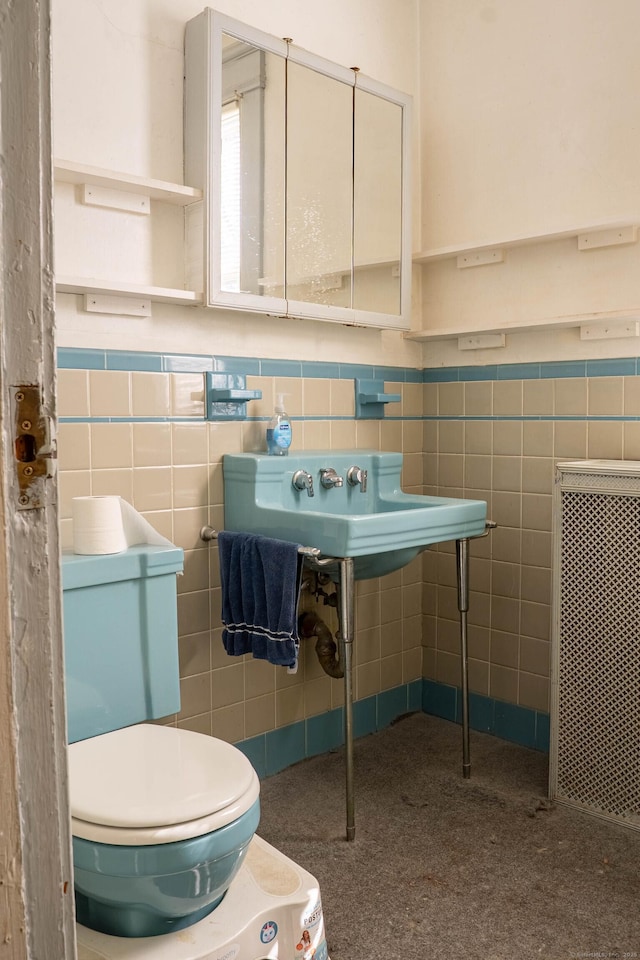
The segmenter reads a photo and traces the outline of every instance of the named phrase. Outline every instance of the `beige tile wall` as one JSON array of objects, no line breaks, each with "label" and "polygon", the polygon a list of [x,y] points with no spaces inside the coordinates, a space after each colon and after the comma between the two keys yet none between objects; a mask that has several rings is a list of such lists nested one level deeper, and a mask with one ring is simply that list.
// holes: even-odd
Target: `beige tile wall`
[{"label": "beige tile wall", "polygon": [[[168,721],[232,741],[244,739],[329,710],[343,702],[343,681],[330,679],[320,668],[310,641],[303,644],[297,675],[249,657],[229,658],[222,647],[220,586],[216,547],[201,542],[199,532],[205,523],[221,529],[224,521],[222,459],[223,453],[263,449],[264,422],[204,422],[204,377],[200,374],[60,370],[58,377],[58,417],[124,418],[122,422],[62,422],[59,427],[60,511],[63,548],[71,548],[71,499],[78,495],[118,494],[130,502],[163,534],[185,550],[185,574],[178,578],[178,613],[182,712]],[[263,390],[263,399],[250,404],[249,416],[270,416],[275,394],[283,392],[290,415],[319,418],[294,423],[294,446],[301,449],[360,447],[403,451],[405,490],[422,492],[423,438],[421,421],[355,421],[353,381],[285,378],[247,377],[247,387]],[[422,566],[420,557],[402,571],[378,580],[357,583],[355,662],[355,695],[358,700],[422,676]],[[390,405],[389,415],[422,417],[423,393],[422,384],[387,383],[387,392],[399,393],[402,401]],[[331,607],[320,605],[316,612],[337,630],[336,613]]]},{"label": "beige tile wall", "polygon": [[[488,538],[472,541],[470,571],[471,600],[469,614],[469,688],[479,693],[541,711],[548,711],[549,695],[552,496],[555,463],[559,460],[587,458],[640,459],[640,422],[605,419],[620,416],[640,416],[640,377],[595,377],[575,379],[424,384],[425,415],[446,419],[425,420],[423,427],[425,493],[486,499],[489,517],[500,525]],[[454,545],[444,544],[424,554],[424,676],[441,682],[459,685],[460,669]],[[539,417],[541,419],[480,419],[484,417]],[[564,420],[544,419],[552,416],[575,418]],[[601,420],[589,420],[585,417],[605,417]]]}]

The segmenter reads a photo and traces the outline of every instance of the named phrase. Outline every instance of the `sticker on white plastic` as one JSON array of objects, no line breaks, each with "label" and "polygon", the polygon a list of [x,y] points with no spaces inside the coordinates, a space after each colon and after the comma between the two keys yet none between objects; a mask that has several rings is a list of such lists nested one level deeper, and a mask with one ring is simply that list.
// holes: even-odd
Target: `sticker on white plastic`
[{"label": "sticker on white plastic", "polygon": [[272,943],[277,936],[278,926],[275,921],[268,921],[262,925],[260,933],[260,941],[264,944]]}]

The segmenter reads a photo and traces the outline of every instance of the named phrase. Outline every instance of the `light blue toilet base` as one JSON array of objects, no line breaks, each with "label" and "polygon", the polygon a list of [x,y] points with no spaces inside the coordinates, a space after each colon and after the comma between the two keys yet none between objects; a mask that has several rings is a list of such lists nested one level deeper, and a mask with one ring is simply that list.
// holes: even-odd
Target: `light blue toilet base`
[{"label": "light blue toilet base", "polygon": [[207,907],[183,917],[159,917],[144,907],[99,902],[75,891],[76,921],[84,926],[109,935],[129,938],[146,937],[160,935],[181,930],[192,925],[210,914],[224,900],[224,894]]},{"label": "light blue toilet base", "polygon": [[122,937],[146,937],[160,935],[185,928],[200,920],[217,907],[241,866],[259,822],[260,812],[259,799],[238,819],[211,834],[175,843],[144,846],[113,846],[73,837],[74,880],[78,923],[100,932]]}]

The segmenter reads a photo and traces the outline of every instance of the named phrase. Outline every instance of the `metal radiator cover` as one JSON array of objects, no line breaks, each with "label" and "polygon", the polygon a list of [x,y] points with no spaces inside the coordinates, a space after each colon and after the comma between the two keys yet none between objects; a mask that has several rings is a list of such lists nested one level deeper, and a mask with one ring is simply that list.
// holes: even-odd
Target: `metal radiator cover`
[{"label": "metal radiator cover", "polygon": [[582,461],[558,465],[554,503],[554,571],[550,769],[550,795],[553,800],[574,806],[587,812],[640,830],[640,462]]}]

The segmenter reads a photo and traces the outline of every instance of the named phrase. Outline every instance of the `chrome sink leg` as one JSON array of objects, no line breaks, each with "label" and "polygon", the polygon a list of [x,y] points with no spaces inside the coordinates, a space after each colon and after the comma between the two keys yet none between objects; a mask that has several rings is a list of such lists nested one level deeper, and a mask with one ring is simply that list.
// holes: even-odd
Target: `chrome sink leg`
[{"label": "chrome sink leg", "polygon": [[344,727],[346,778],[346,838],[349,842],[355,839],[354,782],[353,737],[353,681],[352,677],[354,626],[354,561],[351,557],[339,559],[339,600],[341,656],[344,666]]},{"label": "chrome sink leg", "polygon": [[463,741],[463,760],[462,769],[464,778],[470,778],[469,710],[468,673],[467,613],[469,606],[469,538],[456,540],[457,581],[458,591],[458,609],[460,613],[461,668],[462,690],[462,719]]}]

